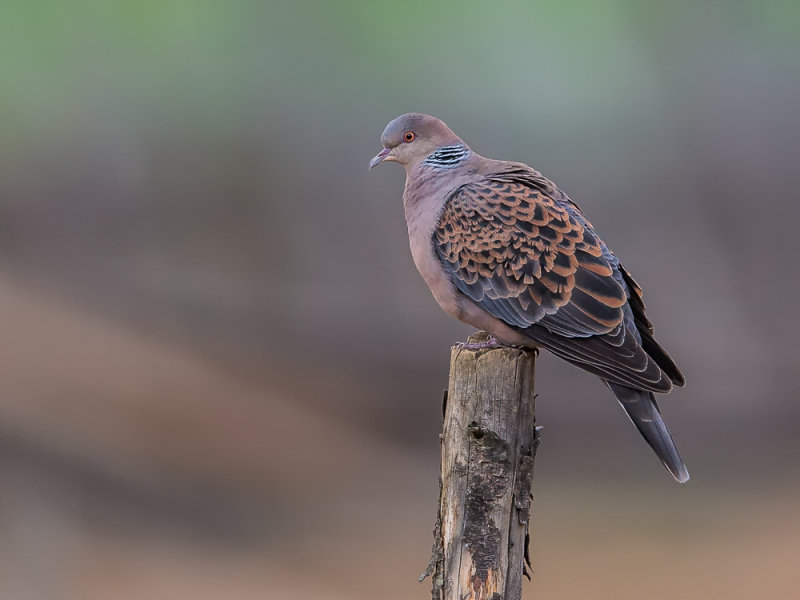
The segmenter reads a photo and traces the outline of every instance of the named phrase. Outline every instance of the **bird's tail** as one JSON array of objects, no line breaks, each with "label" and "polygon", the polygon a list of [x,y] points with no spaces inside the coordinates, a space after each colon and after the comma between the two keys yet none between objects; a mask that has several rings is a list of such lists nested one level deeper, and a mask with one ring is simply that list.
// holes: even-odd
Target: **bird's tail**
[{"label": "bird's tail", "polygon": [[673,439],[661,415],[652,392],[643,391],[605,381],[633,423],[667,469],[678,482],[683,483],[689,480],[689,473],[679,454]]}]

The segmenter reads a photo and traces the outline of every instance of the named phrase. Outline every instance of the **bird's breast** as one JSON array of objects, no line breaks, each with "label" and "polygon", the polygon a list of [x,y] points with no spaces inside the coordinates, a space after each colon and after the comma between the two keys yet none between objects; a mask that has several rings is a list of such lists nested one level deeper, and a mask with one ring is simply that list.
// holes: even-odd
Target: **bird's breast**
[{"label": "bird's breast", "polygon": [[421,196],[405,193],[404,198],[405,210],[412,258],[418,271],[430,289],[435,299],[444,311],[454,317],[459,318],[460,310],[456,300],[456,290],[450,278],[446,273],[434,249],[433,242],[433,233],[438,222],[443,196],[435,195]]}]

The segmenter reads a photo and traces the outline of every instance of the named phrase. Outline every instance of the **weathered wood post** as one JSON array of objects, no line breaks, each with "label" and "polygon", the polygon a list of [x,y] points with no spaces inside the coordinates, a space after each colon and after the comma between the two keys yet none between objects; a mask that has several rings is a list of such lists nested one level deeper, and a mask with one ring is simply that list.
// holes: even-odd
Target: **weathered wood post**
[{"label": "weathered wood post", "polygon": [[[510,348],[472,350],[455,346],[451,352],[450,372],[441,445],[442,450],[440,502],[431,563],[423,577],[433,575],[432,600],[520,600],[525,561],[530,565],[527,549],[534,459],[538,441],[538,433],[534,423],[534,376],[535,356],[533,352]],[[488,338],[483,331],[469,337],[468,342],[481,342]]]}]

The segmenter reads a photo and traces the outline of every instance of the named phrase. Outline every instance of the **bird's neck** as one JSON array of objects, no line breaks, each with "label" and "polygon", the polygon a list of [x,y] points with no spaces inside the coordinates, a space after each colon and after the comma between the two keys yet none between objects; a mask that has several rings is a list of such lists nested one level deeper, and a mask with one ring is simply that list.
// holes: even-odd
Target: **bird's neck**
[{"label": "bird's neck", "polygon": [[[425,232],[432,231],[443,204],[457,187],[472,180],[475,174],[473,162],[476,155],[464,146],[466,153],[465,157],[446,167],[437,166],[438,161],[450,163],[443,152],[432,161],[427,160],[439,151],[434,152],[425,159],[407,167],[405,188],[403,197],[405,214],[410,233],[414,229]],[[453,149],[445,153],[457,153]]]},{"label": "bird's neck", "polygon": [[454,143],[439,148],[427,156],[421,163],[425,167],[433,169],[451,169],[460,166],[469,158],[471,151],[464,143]]}]

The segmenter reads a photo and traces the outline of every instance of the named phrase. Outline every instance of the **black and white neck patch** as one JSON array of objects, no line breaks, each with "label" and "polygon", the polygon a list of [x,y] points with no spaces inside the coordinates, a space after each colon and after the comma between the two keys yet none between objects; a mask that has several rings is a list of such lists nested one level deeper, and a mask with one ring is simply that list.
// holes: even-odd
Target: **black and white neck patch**
[{"label": "black and white neck patch", "polygon": [[434,167],[443,168],[451,168],[459,165],[470,155],[470,151],[466,146],[458,144],[442,147],[430,154],[423,162],[423,164]]}]

